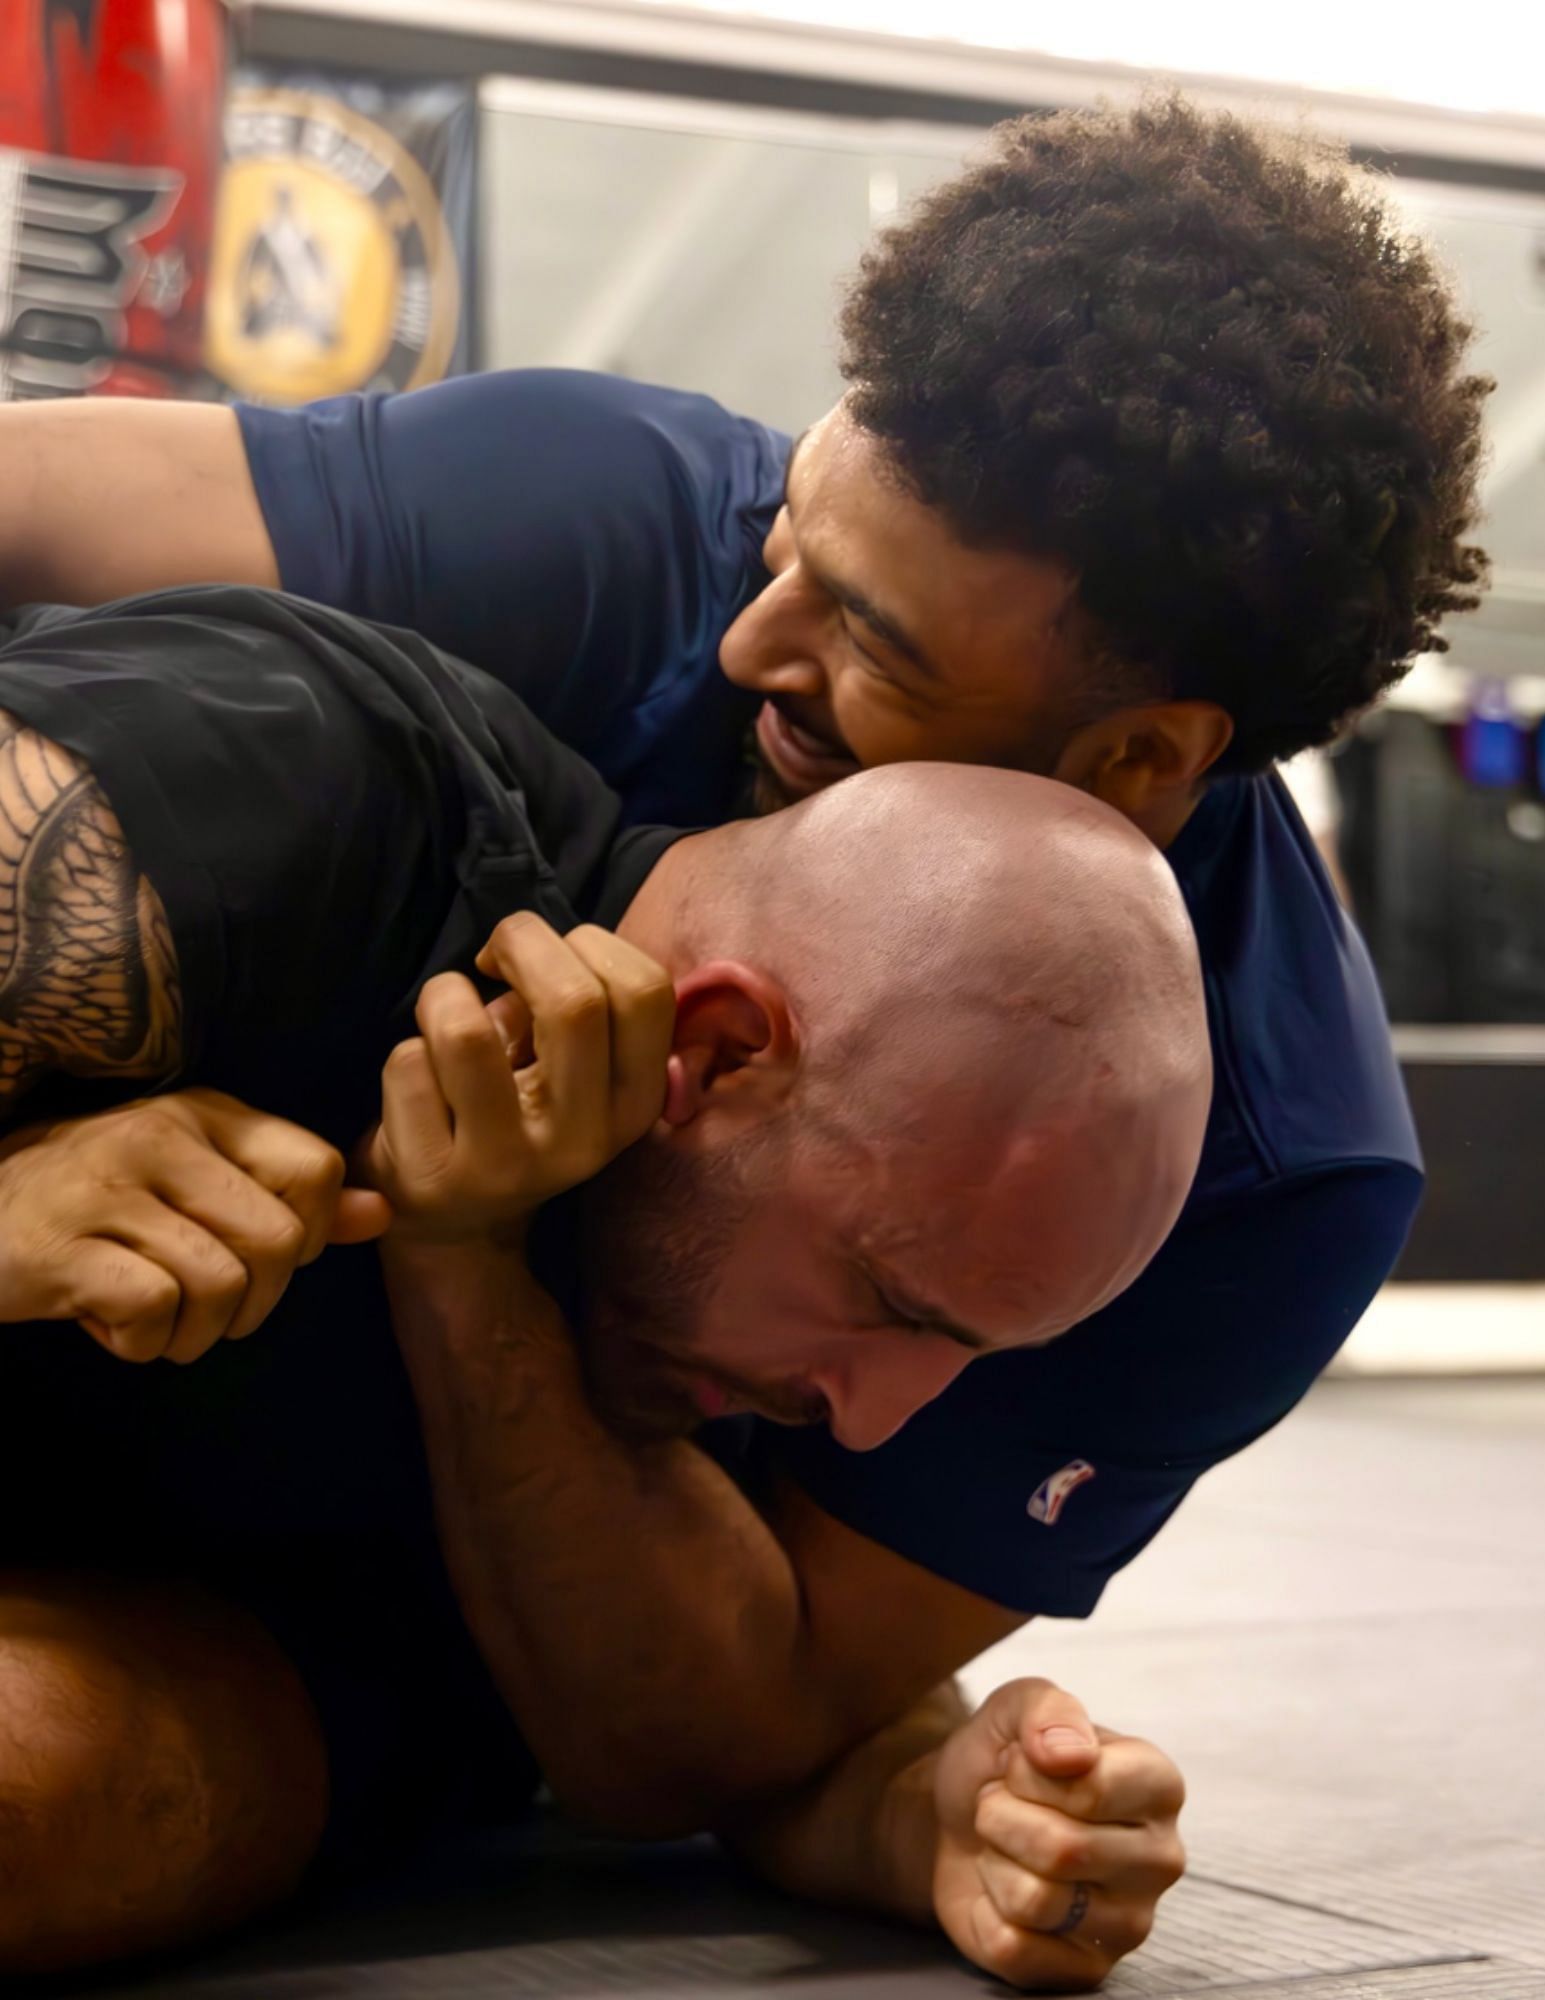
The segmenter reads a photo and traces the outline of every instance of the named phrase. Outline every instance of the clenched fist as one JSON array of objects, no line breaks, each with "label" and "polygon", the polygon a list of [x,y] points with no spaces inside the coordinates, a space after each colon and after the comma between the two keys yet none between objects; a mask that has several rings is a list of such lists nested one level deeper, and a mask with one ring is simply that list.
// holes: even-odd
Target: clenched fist
[{"label": "clenched fist", "polygon": [[312,1261],[328,1243],[361,1243],[383,1233],[392,1215],[380,1194],[343,1187],[344,1163],[337,1151],[315,1135],[214,1091],[194,1089],[141,1100],[88,1117],[11,1134],[0,1153],[0,1322],[76,1319],[107,1349],[124,1360],[193,1362],[222,1339],[240,1339],[253,1332],[273,1310],[297,1267]]},{"label": "clenched fist", "polygon": [[944,1929],[966,1957],[1014,1985],[1038,1991],[1091,1991],[1149,1935],[1158,1899],[1180,1878],[1185,1862],[1176,1822],[1185,1797],[1181,1774],[1165,1755],[1146,1742],[1096,1728],[1075,1699],[1045,1680],[1025,1679],[1002,1686],[944,1745],[935,1768],[935,1798],[939,1825],[934,1874],[934,1907]]},{"label": "clenched fist", "polygon": [[478,961],[481,970],[504,980],[510,989],[485,1007],[471,981],[451,972],[427,982],[417,1006],[420,1035],[394,1049],[383,1074],[383,1120],[360,1155],[364,1176],[392,1202],[398,1236],[451,1242],[520,1229],[542,1203],[592,1177],[651,1127],[664,1102],[675,1007],[672,981],[652,959],[607,931],[584,925],[562,937],[535,915],[519,914],[502,923]]}]

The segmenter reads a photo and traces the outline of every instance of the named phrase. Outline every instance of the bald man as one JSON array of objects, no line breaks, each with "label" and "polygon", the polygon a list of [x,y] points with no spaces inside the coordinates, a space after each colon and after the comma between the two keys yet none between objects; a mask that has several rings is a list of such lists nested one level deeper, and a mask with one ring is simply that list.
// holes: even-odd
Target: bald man
[{"label": "bald man", "polygon": [[[1195,951],[1178,890],[1158,853],[1108,808],[1039,779],[945,767],[873,772],[781,816],[693,836],[620,826],[616,799],[504,690],[415,639],[258,591],[203,588],[80,613],[25,613],[0,651],[0,910],[9,936],[0,1083],[9,1117],[46,1116],[0,1164],[6,1222],[0,1312],[83,1318],[98,1345],[28,1324],[4,1341],[7,1532],[28,1577],[0,1597],[0,1795],[30,1802],[0,1825],[0,1963],[35,1970],[181,1941],[270,1900],[318,1850],[430,1814],[476,1772],[507,1808],[521,1779],[511,1713],[561,1797],[626,1826],[649,1753],[630,1743],[610,1791],[608,1723],[551,1701],[531,1647],[581,1631],[609,1673],[674,1672],[670,1646],[610,1653],[601,1606],[563,1586],[568,1551],[606,1529],[588,1488],[538,1519],[525,1502],[537,1451],[633,1466],[595,1421],[574,1361],[568,1397],[551,1380],[558,1311],[498,1231],[633,1143],[550,1227],[534,1261],[576,1316],[594,1397],[647,1451],[656,1481],[713,1499],[681,1513],[675,1571],[755,1517],[686,1433],[738,1411],[830,1428],[852,1448],[876,1446],[980,1354],[1052,1340],[1130,1284],[1169,1232],[1192,1180],[1208,1109],[1210,1063]],[[396,1043],[372,1165],[405,1223],[391,1257],[403,1373],[371,1259],[323,1258],[244,1345],[305,1243],[279,1212],[333,1208],[298,1140],[202,1085],[350,1144],[373,1118],[380,1064]],[[827,1725],[837,1751],[916,1692],[880,1680]],[[491,1010],[463,975],[497,922],[485,967],[510,983]],[[659,1626],[740,1615],[660,1593]],[[68,1116],[177,1081],[164,1106]],[[127,1370],[119,1358],[164,1351],[196,1369]],[[542,1395],[529,1395],[526,1348],[544,1348]],[[70,1207],[100,1186],[110,1213]],[[689,1691],[712,1730],[713,1688]],[[533,1019],[539,1086],[521,1052]]]}]

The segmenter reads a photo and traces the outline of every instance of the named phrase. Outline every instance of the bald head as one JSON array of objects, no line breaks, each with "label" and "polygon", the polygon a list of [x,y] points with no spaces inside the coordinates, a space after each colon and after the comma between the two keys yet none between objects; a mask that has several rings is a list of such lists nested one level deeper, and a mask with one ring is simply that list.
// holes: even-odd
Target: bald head
[{"label": "bald head", "polygon": [[[696,995],[734,993],[740,1055],[727,1062],[722,1037],[700,1064],[702,1112],[655,1141],[692,1159],[694,1172],[673,1182],[680,1231],[718,1204],[719,1249],[706,1344],[772,1314],[785,1291],[811,1345],[823,1321],[890,1326],[893,1340],[876,1367],[807,1365],[798,1382],[818,1388],[847,1442],[875,1443],[956,1372],[971,1352],[1046,1341],[1101,1308],[1137,1277],[1173,1227],[1197,1167],[1210,1096],[1210,1051],[1196,948],[1180,894],[1163,856],[1123,818],[1073,788],[996,769],[918,763],[866,770],[779,814],[700,835],[670,851],[640,902],[634,936],[677,975],[686,1040],[697,1032]],[[895,1328],[937,1333],[930,1380]],[[664,1162],[656,1158],[653,1222],[667,1227]],[[790,1264],[804,1261],[813,1274],[795,1307]],[[728,1185],[738,1188],[735,1229],[724,1227]],[[713,1090],[732,1071],[739,1098]]]},{"label": "bald head", "polygon": [[921,1147],[991,1162],[993,1187],[968,1176],[980,1234],[990,1208],[1033,1200],[1064,1237],[1048,1319],[1065,1326],[1097,1309],[1137,1276],[1170,1230],[1194,1176],[1210,1092],[1209,1048],[1196,948],[1175,878],[1157,850],[1123,818],[1082,793],[1048,780],[986,768],[916,764],[865,771],[785,812],[706,835],[694,860],[694,895],[680,915],[695,954],[754,958],[778,978],[794,1005],[804,1039],[806,1108],[846,1128],[898,1177]]}]

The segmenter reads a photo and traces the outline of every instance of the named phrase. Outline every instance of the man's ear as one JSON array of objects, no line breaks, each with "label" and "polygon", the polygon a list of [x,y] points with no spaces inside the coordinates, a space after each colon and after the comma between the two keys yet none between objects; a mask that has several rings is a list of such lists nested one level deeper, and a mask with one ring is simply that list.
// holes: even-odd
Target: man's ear
[{"label": "man's ear", "polygon": [[1120,709],[1082,727],[1066,742],[1051,775],[1090,793],[1140,825],[1193,795],[1205,774],[1225,752],[1233,734],[1233,719],[1218,705],[1204,700],[1147,704]]},{"label": "man's ear", "polygon": [[672,1126],[686,1126],[711,1109],[746,1124],[754,1124],[785,1097],[799,1063],[800,1037],[788,999],[777,979],[743,962],[723,960],[696,967],[676,983],[676,1017],[662,1117]]}]

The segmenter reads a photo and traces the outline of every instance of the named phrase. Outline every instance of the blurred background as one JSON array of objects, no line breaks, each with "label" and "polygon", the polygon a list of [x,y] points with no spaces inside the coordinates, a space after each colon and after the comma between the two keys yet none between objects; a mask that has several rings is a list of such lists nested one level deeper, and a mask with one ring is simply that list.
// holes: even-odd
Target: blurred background
[{"label": "blurred background", "polygon": [[1491,596],[1348,742],[1288,773],[1375,951],[1429,1158],[1432,1190],[1403,1267],[1340,1364],[1361,1371],[1545,1369],[1545,1240],[1538,1186],[1545,1090],[1545,16],[1481,2],[1455,16],[1313,5],[1271,11],[1103,4],[1055,12],[1008,0],[341,0],[0,0],[0,398],[109,393],[303,400],[350,389],[409,388],[465,369],[541,364],[603,369],[695,389],[792,431],[822,412],[838,389],[831,330],[839,287],[870,233],[963,159],[993,120],[1028,108],[1087,103],[1175,79],[1206,101],[1316,123],[1387,174],[1392,198],[1441,252],[1480,331],[1478,364],[1496,377],[1484,540],[1496,567]]}]

